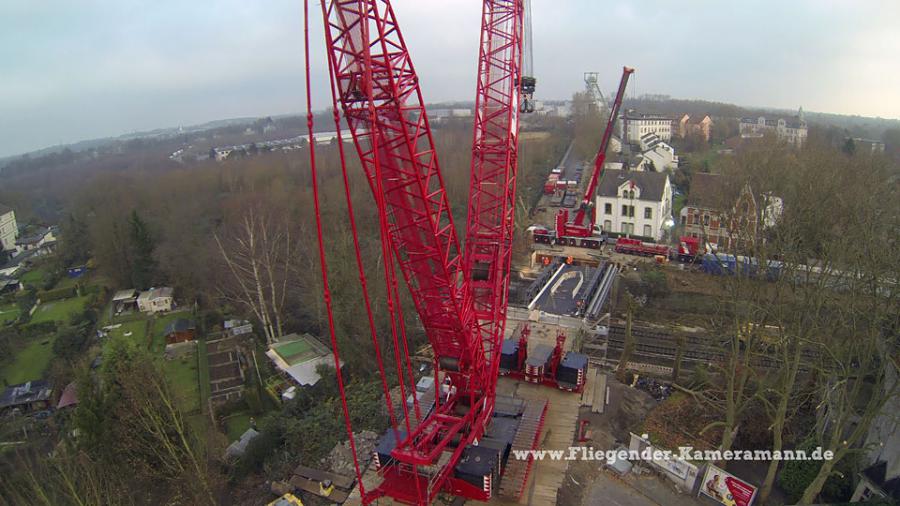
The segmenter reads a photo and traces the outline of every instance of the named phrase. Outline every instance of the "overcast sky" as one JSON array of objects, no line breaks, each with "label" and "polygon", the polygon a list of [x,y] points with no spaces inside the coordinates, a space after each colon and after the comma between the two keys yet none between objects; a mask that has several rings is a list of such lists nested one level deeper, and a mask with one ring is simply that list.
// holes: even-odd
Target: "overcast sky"
[{"label": "overcast sky", "polygon": [[[58,144],[162,127],[194,124],[216,119],[293,113],[303,110],[302,0],[155,0],[1,0],[0,5],[0,157]],[[900,118],[900,0],[668,1],[533,0],[534,56],[539,98],[567,98],[582,86],[583,71],[601,71],[604,91],[615,87],[623,64],[637,68],[629,94],[660,93],[682,98],[698,98],[751,105]],[[418,71],[426,101],[472,100],[481,9],[477,0],[393,0],[393,4]],[[314,76],[325,77],[319,7],[313,1]],[[327,83],[314,84],[318,107],[325,105]]]}]

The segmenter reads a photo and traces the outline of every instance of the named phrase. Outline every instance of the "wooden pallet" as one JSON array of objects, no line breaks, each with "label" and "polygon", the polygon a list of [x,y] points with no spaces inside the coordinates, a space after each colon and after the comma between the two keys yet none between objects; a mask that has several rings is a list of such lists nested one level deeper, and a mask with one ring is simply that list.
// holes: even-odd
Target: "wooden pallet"
[{"label": "wooden pallet", "polygon": [[320,482],[327,480],[330,480],[337,488],[350,489],[354,486],[356,480],[354,477],[350,477],[329,472],[298,465],[295,469],[293,474],[313,481]]},{"label": "wooden pallet", "polygon": [[593,399],[591,405],[592,413],[603,413],[605,408],[607,384],[607,374],[598,372],[595,382],[595,387],[593,393]]},{"label": "wooden pallet", "polygon": [[594,400],[594,393],[597,385],[598,375],[598,370],[589,366],[587,370],[585,385],[581,397],[581,405],[583,406],[592,407]]},{"label": "wooden pallet", "polygon": [[290,479],[290,485],[296,489],[299,489],[312,494],[326,499],[335,503],[342,504],[346,501],[350,495],[348,491],[335,487],[329,495],[322,495],[320,492],[320,482],[318,481],[310,480],[301,476],[295,475]]}]

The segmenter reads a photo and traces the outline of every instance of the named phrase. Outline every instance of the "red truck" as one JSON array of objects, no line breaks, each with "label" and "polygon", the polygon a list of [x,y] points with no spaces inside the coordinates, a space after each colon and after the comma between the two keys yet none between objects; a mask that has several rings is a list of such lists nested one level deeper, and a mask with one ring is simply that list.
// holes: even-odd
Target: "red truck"
[{"label": "red truck", "polygon": [[677,247],[671,247],[664,245],[651,242],[644,242],[637,239],[624,237],[620,237],[616,240],[615,251],[619,253],[643,256],[664,256],[670,259],[685,262],[694,262],[702,255],[701,248],[700,239],[687,236],[681,236]]}]

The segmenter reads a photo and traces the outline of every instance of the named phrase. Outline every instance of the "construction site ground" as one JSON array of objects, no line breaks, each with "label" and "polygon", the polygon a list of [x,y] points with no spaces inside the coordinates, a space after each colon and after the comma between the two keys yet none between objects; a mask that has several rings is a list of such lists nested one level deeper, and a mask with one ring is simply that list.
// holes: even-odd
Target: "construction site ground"
[{"label": "construction site ground", "polygon": [[[639,475],[633,472],[623,477],[605,468],[604,462],[581,460],[573,460],[569,464],[565,479],[560,489],[557,504],[564,505],[592,505],[603,504],[627,506],[695,506],[700,502],[693,497],[679,492],[667,481],[648,471]],[[581,408],[580,419],[587,419],[589,423],[586,434],[588,440],[575,445],[591,447],[595,450],[612,450],[623,446],[627,447],[630,438],[629,433],[638,429],[642,421],[656,405],[656,401],[643,391],[621,384],[608,373],[609,403],[603,407],[603,413],[595,413],[588,407]]]}]

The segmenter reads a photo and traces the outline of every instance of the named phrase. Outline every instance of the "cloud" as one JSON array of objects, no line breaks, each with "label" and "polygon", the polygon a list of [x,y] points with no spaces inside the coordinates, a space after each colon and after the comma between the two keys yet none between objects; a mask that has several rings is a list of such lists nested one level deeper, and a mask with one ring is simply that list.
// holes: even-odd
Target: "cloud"
[{"label": "cloud", "polygon": [[[40,2],[3,2],[0,12],[0,156],[54,144],[148,128],[194,123],[226,117],[296,112],[304,107],[302,5],[299,0],[189,2],[164,0],[151,3],[135,0],[47,0]],[[737,2],[640,0],[612,5],[591,0],[533,0],[534,56],[539,98],[566,98],[582,87],[583,71],[600,71],[603,89],[613,89],[623,64],[638,68],[630,93],[658,93],[757,105],[900,117],[900,69],[895,62],[900,61],[900,2],[798,1]],[[392,1],[428,101],[469,100],[473,98],[481,4],[475,0],[396,0]],[[310,1],[315,105],[320,108],[329,104],[319,3]]]}]

